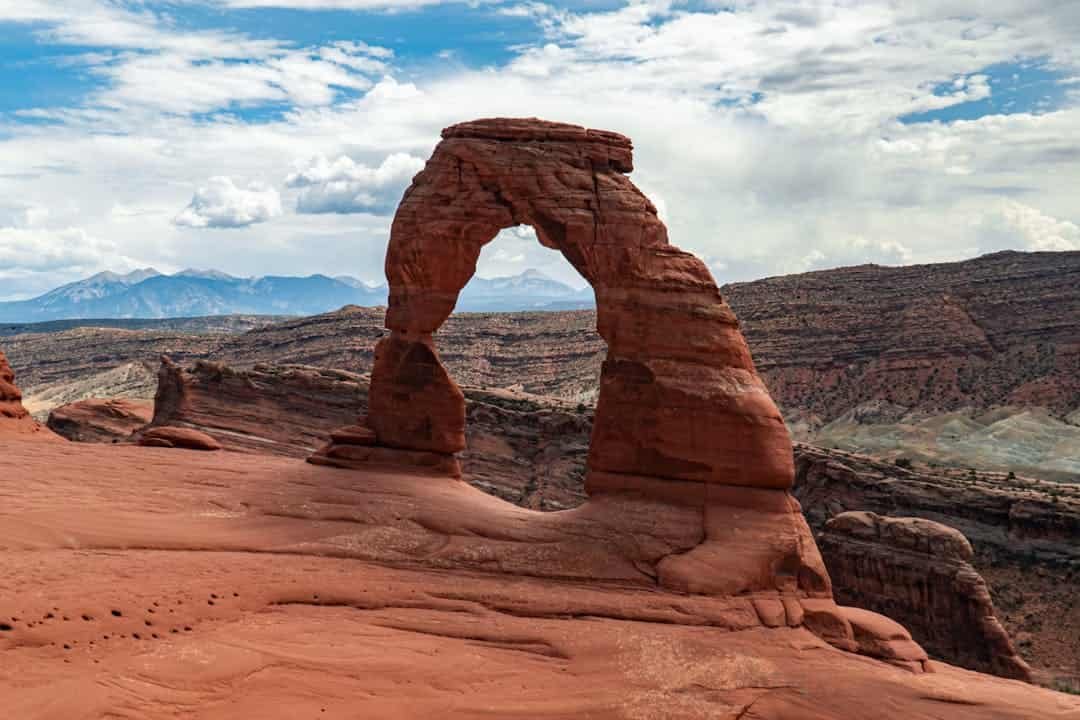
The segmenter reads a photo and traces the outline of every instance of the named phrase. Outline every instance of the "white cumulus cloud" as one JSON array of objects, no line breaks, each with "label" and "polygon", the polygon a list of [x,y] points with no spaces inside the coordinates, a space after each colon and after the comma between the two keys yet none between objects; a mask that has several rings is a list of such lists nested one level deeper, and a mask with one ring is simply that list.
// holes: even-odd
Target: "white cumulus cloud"
[{"label": "white cumulus cloud", "polygon": [[305,166],[286,177],[286,186],[301,190],[297,200],[297,211],[303,214],[377,212],[385,212],[393,208],[404,188],[424,165],[424,160],[407,153],[392,153],[376,167],[359,164],[344,154],[332,162],[322,155],[316,156]]},{"label": "white cumulus cloud", "polygon": [[1033,207],[1011,200],[1002,201],[1001,214],[1006,224],[1021,237],[1028,249],[1038,251],[1059,251],[1080,250],[1080,226],[1072,222],[1060,220],[1045,214]]},{"label": "white cumulus cloud", "polygon": [[280,195],[277,190],[255,181],[244,187],[238,187],[230,177],[215,176],[196,191],[190,203],[173,221],[175,225],[196,228],[239,228],[266,221],[282,214]]}]

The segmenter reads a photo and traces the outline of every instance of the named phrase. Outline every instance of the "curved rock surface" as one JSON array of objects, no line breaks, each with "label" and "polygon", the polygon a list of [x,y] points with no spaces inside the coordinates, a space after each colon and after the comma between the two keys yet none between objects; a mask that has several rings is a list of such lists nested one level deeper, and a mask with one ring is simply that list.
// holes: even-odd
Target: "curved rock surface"
[{"label": "curved rock surface", "polygon": [[818,538],[840,601],[879,612],[908,626],[932,655],[952,658],[964,666],[1006,677],[1032,681],[1032,671],[1019,655],[995,613],[987,583],[970,564],[975,552],[960,531],[933,521],[917,518],[883,517],[871,512],[849,511],[828,520],[824,531]]},{"label": "curved rock surface", "polygon": [[111,443],[128,440],[133,433],[149,423],[153,415],[153,403],[122,398],[90,399],[76,402],[53,409],[49,415],[47,426],[59,435],[69,440],[79,442]]},{"label": "curved rock surface", "polygon": [[222,449],[221,444],[212,437],[200,431],[190,428],[171,426],[160,426],[151,428],[141,433],[138,439],[139,444],[147,447],[178,448],[203,451],[214,451]]},{"label": "curved rock surface", "polygon": [[375,470],[347,472],[263,454],[162,452],[131,445],[43,444],[18,438],[3,444],[5,472],[0,474],[0,691],[8,717],[41,720],[96,720],[103,717],[283,720],[297,718],[518,718],[632,720],[670,717],[682,720],[853,720],[881,716],[920,720],[1078,720],[1080,698],[930,662],[933,672],[918,674],[838,650],[803,628],[787,626],[803,612],[810,627],[841,628],[837,616],[853,628],[851,643],[889,646],[896,655],[912,651],[902,632],[880,618],[779,600],[767,593],[725,598],[665,591],[646,572],[650,559],[697,541],[693,510],[644,498],[610,495],[574,511],[541,514],[514,507],[457,481]]}]

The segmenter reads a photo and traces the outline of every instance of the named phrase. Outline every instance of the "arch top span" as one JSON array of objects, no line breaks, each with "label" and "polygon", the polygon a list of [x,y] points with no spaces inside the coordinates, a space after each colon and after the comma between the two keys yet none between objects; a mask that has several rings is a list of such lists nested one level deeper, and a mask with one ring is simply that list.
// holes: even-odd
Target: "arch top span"
[{"label": "arch top span", "polygon": [[443,131],[443,139],[403,197],[392,226],[385,267],[391,294],[386,326],[394,330],[432,332],[451,314],[459,292],[473,275],[480,250],[503,229],[519,225],[532,225],[541,244],[559,251],[594,288],[612,284],[620,274],[625,281],[632,273],[627,248],[667,245],[667,232],[652,203],[624,175],[633,169],[631,140],[619,134],[538,120],[487,119],[452,126]]},{"label": "arch top span", "polygon": [[482,247],[507,226],[532,225],[541,244],[560,251],[596,291],[598,330],[609,346],[602,371],[586,480],[591,494],[635,486],[653,488],[657,479],[691,483],[683,494],[692,498],[706,484],[787,489],[793,481],[791,444],[780,414],[758,377],[736,319],[702,261],[668,243],[667,230],[652,202],[626,176],[633,169],[632,142],[618,133],[532,119],[486,119],[451,126],[402,198],[392,225],[385,266],[390,292],[386,324],[392,333],[378,344],[372,375],[368,421],[379,446],[449,456],[465,448],[464,396],[442,366],[432,335],[453,311],[460,291],[474,274]]}]

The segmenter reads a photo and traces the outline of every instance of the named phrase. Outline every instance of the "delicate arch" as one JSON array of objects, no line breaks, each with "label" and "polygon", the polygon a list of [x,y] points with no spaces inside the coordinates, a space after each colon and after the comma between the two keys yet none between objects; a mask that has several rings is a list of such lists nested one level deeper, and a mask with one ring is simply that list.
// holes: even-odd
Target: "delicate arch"
[{"label": "delicate arch", "polygon": [[699,483],[787,489],[793,480],[791,444],[779,412],[758,377],[736,319],[701,260],[669,244],[666,230],[653,205],[625,175],[633,168],[631,140],[615,133],[537,120],[490,119],[466,123],[444,129],[442,141],[403,197],[393,222],[385,266],[390,292],[386,324],[392,333],[378,344],[372,376],[368,420],[379,446],[449,455],[465,448],[464,396],[441,364],[432,336],[453,310],[459,293],[474,273],[481,248],[506,227],[531,224],[543,245],[559,250],[596,290],[599,332],[610,348],[603,366],[588,468],[589,492],[651,486],[641,476]]}]

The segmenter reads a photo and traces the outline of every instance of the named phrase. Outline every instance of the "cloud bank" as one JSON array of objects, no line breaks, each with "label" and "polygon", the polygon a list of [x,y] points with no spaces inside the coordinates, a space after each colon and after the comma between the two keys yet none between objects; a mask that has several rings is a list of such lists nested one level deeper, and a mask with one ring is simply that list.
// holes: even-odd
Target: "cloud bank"
[{"label": "cloud bank", "polygon": [[[1077,249],[1080,136],[1080,4],[1044,0],[968,4],[950,0],[842,3],[795,0],[726,4],[653,1],[559,7],[542,3],[441,4],[319,0],[220,0],[221,26],[185,25],[182,5],[87,0],[0,2],[0,18],[29,27],[44,54],[76,47],[63,61],[93,81],[68,103],[0,111],[0,195],[45,211],[33,230],[46,248],[71,227],[108,241],[91,254],[106,268],[130,258],[168,271],[197,249],[209,263],[236,274],[343,272],[378,281],[392,208],[447,124],[482,116],[538,116],[624,132],[636,141],[636,181],[664,211],[673,242],[705,258],[720,282],[862,262],[903,263],[953,260],[1002,249]],[[492,275],[532,266],[568,281],[574,272],[547,250],[508,234],[506,252],[484,252],[481,271]],[[326,25],[323,36],[301,35],[283,22],[260,34],[237,32],[228,12],[239,6],[302,10],[305,24]],[[497,36],[512,21],[515,33],[496,54],[468,61],[470,39],[432,31],[435,10]],[[20,253],[8,255],[4,295],[66,276]],[[394,18],[394,32],[353,33],[364,42],[331,42],[331,26],[352,15],[324,11],[330,6],[359,12],[357,25]],[[0,228],[19,229],[0,213]]]}]

